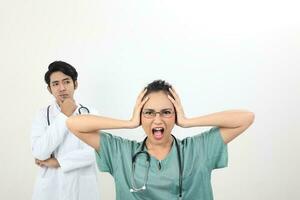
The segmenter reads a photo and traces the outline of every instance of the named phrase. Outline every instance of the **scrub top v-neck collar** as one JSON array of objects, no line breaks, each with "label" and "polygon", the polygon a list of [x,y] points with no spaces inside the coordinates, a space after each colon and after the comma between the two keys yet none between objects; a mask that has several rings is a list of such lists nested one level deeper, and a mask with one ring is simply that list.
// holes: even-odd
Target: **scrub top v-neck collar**
[{"label": "scrub top v-neck collar", "polygon": [[[157,173],[165,171],[171,164],[174,164],[174,161],[172,161],[175,157],[175,159],[178,163],[177,158],[176,145],[174,139],[173,139],[171,148],[167,155],[166,156],[163,160],[159,160],[150,154],[146,145],[144,146],[144,150],[148,152],[150,156],[150,170]],[[159,170],[159,163],[161,168]]]}]

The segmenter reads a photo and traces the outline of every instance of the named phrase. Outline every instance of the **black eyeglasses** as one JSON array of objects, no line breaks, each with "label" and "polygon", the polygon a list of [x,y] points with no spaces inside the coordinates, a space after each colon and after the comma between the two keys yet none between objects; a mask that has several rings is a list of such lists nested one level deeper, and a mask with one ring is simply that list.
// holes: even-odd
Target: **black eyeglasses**
[{"label": "black eyeglasses", "polygon": [[173,116],[175,112],[171,109],[164,109],[158,112],[154,111],[156,110],[148,109],[146,109],[142,111],[143,116],[146,118],[155,118],[157,113],[158,115],[159,113],[160,117],[165,118],[169,118]]}]

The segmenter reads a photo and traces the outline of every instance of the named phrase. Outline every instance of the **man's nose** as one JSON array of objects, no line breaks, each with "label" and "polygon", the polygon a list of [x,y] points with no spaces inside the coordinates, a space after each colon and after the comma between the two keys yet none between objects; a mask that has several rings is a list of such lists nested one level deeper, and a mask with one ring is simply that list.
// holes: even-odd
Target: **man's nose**
[{"label": "man's nose", "polygon": [[59,84],[59,87],[60,91],[66,90],[65,89],[65,85],[63,84]]}]

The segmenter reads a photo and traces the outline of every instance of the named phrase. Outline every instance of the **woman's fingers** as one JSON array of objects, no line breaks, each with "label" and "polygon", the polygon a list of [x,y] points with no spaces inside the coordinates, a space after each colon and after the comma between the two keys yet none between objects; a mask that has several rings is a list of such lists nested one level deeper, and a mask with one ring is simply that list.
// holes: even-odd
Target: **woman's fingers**
[{"label": "woman's fingers", "polygon": [[143,89],[145,90],[141,91],[138,97],[136,102],[135,109],[136,110],[140,112],[140,110],[149,98],[148,97],[144,98],[145,93],[146,95],[147,89]]},{"label": "woman's fingers", "polygon": [[173,88],[169,88],[170,93],[174,96],[173,97],[170,95],[168,95],[168,97],[173,104],[177,112],[177,115],[180,116],[184,116],[184,112],[183,109],[179,96]]},{"label": "woman's fingers", "polygon": [[170,88],[169,89],[170,93],[174,96],[173,97],[169,95],[167,95],[171,97],[170,98],[168,97],[176,107],[180,106],[181,105],[180,100],[178,95],[175,91],[174,89]]},{"label": "woman's fingers", "polygon": [[140,103],[142,100],[147,91],[147,89],[143,89],[140,93],[137,99],[137,103]]},{"label": "woman's fingers", "polygon": [[175,90],[175,89],[170,87],[169,89],[170,93],[175,97],[173,98],[177,101],[180,101],[179,96]]},{"label": "woman's fingers", "polygon": [[169,95],[167,96],[168,98],[172,103],[177,114],[179,111],[179,107],[177,103],[172,96]]},{"label": "woman's fingers", "polygon": [[171,102],[172,102],[175,107],[177,107],[177,104],[175,100],[172,96],[168,95],[167,97],[168,97]]},{"label": "woman's fingers", "polygon": [[144,105],[149,99],[149,97],[145,97],[147,98],[144,98],[140,104],[140,110]]}]

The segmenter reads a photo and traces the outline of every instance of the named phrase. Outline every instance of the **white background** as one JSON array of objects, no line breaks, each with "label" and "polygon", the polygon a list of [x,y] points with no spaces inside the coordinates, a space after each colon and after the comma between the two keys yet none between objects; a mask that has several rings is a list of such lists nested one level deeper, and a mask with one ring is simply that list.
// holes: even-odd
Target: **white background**
[{"label": "white background", "polygon": [[[0,174],[0,200],[19,200],[30,199],[37,170],[30,149],[30,131],[32,119],[39,108],[49,104],[52,100],[43,81],[43,77],[49,63],[55,60],[64,60],[76,67],[79,73],[79,86],[76,96],[81,103],[95,106],[101,114],[123,119],[129,119],[138,93],[148,83],[157,78],[166,79],[175,87],[180,95],[187,116],[196,116],[233,108],[246,108],[256,113],[256,120],[252,127],[236,140],[229,144],[229,167],[213,172],[212,181],[216,200],[273,200],[300,199],[299,185],[300,149],[299,145],[300,59],[300,18],[298,2],[289,0],[230,0],[226,1],[216,0],[207,1],[195,0],[97,0],[69,0],[33,1],[1,0],[0,13],[0,64],[1,116],[0,151],[1,155]],[[99,173],[101,196],[103,200],[115,199],[113,180],[109,174]],[[144,135],[140,128],[135,130],[114,131],[117,135],[140,140]],[[187,129],[175,128],[174,134],[181,138],[201,132],[202,128]]]}]

